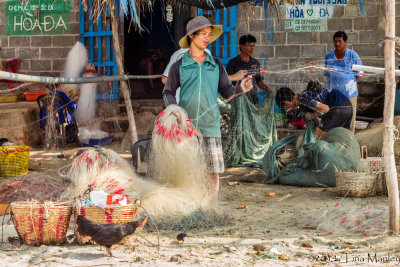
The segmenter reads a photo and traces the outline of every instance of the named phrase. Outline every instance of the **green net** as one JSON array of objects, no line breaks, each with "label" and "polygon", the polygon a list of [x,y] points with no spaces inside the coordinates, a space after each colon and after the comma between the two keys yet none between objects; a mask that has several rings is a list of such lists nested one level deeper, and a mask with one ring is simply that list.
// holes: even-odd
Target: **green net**
[{"label": "green net", "polygon": [[335,172],[344,170],[355,171],[358,169],[360,160],[360,149],[357,140],[352,132],[344,128],[335,128],[329,131],[318,141],[315,140],[314,127],[314,122],[309,122],[306,129],[306,132],[301,151],[295,161],[280,170],[276,161],[276,152],[280,149],[289,144],[295,142],[298,136],[297,134],[289,136],[276,142],[267,152],[263,160],[263,168],[267,175],[271,178],[267,183],[279,183],[288,185],[305,186],[336,186]]},{"label": "green net", "polygon": [[231,101],[227,102],[219,98],[219,104],[221,111],[221,128],[224,157],[226,167],[240,166],[255,167],[261,167],[263,158],[268,149],[277,139],[277,135],[274,117],[274,100],[275,94],[271,92],[266,97],[260,105],[255,105],[250,102],[246,96],[241,96]]}]

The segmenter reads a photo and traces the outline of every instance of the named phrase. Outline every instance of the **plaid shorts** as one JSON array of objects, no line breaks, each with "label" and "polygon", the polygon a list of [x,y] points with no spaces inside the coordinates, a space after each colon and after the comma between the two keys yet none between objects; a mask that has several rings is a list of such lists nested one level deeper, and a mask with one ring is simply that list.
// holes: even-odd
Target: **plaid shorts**
[{"label": "plaid shorts", "polygon": [[224,165],[223,152],[222,147],[221,138],[213,137],[204,137],[203,140],[203,150],[205,157],[207,165],[208,172],[213,173],[223,173],[224,171]]}]

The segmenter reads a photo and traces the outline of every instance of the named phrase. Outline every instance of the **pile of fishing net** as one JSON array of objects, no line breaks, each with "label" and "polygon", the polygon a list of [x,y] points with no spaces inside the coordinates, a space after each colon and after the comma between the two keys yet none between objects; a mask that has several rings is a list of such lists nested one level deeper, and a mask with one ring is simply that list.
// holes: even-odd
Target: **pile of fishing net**
[{"label": "pile of fishing net", "polygon": [[47,175],[42,173],[34,172],[30,172],[29,174],[8,179],[0,187],[0,203],[10,203],[16,201],[24,201],[34,199],[40,201],[56,201],[60,196],[63,191],[68,184],[62,179]]},{"label": "pile of fishing net", "polygon": [[[187,229],[211,224],[205,222],[217,216],[214,207],[210,207],[210,199],[206,177],[207,171],[204,156],[202,152],[202,140],[198,131],[193,127],[184,110],[178,106],[172,105],[167,108],[157,117],[152,137],[151,150],[149,158],[147,176],[144,180],[136,174],[128,161],[121,158],[116,152],[105,148],[89,149],[75,159],[72,164],[62,170],[64,176],[72,181],[61,197],[64,200],[71,200],[78,196],[82,196],[90,184],[94,190],[101,190],[110,194],[125,194],[131,202],[140,198],[142,207],[148,212],[152,219],[162,229],[171,229],[178,225]],[[139,212],[143,214],[144,210],[140,209]]]},{"label": "pile of fishing net", "polygon": [[338,202],[336,206],[325,210],[316,212],[314,211],[298,219],[297,222],[298,227],[304,229],[316,229],[322,234],[338,236],[344,236],[346,237],[350,235],[363,236],[371,236],[380,235],[388,232],[388,207],[368,206],[364,206],[360,204],[354,204],[349,208],[342,207]]},{"label": "pile of fishing net", "polygon": [[218,102],[221,112],[221,128],[224,159],[226,167],[233,166],[262,167],[264,155],[272,144],[277,140],[277,135],[274,117],[274,103],[275,95],[273,92],[269,92],[266,97],[260,105],[255,105],[244,95],[232,100],[228,102],[219,97]]},{"label": "pile of fishing net", "polygon": [[[380,156],[382,151],[383,143],[383,134],[384,122],[378,121],[371,124],[368,128],[357,133],[356,137],[361,147],[362,146],[367,146],[368,150],[368,156]],[[394,150],[396,160],[400,160],[400,143],[399,139],[395,137]],[[394,118],[395,134],[398,137],[398,130],[400,126],[400,116],[395,116]]]},{"label": "pile of fishing net", "polygon": [[341,170],[355,171],[358,169],[361,157],[360,152],[360,148],[353,133],[347,129],[339,127],[331,129],[317,142],[314,130],[316,123],[312,121],[308,121],[304,138],[302,138],[303,142],[302,147],[296,159],[292,162],[280,169],[279,161],[277,159],[277,152],[290,144],[292,148],[299,140],[299,134],[294,134],[286,137],[275,142],[268,150],[263,160],[263,169],[270,179],[266,183],[278,183],[287,185],[316,187],[323,186],[336,186],[335,171],[343,171]]}]

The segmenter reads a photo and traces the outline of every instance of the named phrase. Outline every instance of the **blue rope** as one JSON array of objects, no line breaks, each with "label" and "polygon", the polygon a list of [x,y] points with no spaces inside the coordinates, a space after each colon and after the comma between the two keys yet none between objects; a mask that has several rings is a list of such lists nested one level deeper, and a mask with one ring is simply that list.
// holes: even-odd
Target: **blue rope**
[{"label": "blue rope", "polygon": [[364,0],[359,0],[359,8],[362,15],[364,18],[366,15],[365,4]]},{"label": "blue rope", "polygon": [[275,40],[275,36],[276,34],[274,25],[269,26],[271,22],[268,20],[269,16],[269,12],[267,0],[264,0],[263,4],[264,4],[265,25],[265,35],[267,45],[268,43],[272,44]]}]

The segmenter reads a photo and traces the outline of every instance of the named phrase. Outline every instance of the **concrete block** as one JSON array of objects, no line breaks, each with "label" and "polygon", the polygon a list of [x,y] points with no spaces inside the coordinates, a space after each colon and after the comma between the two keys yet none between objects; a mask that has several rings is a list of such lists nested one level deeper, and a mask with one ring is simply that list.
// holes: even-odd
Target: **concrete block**
[{"label": "concrete block", "polygon": [[239,23],[238,21],[238,25],[237,29],[238,35],[248,33],[249,31],[248,23],[244,21],[240,21]]},{"label": "concrete block", "polygon": [[331,31],[327,32],[320,32],[320,43],[323,44],[333,44],[333,36],[335,32],[334,31]]},{"label": "concrete block", "polygon": [[22,71],[24,72],[21,71],[22,74],[31,75],[35,76],[39,76],[39,72],[35,71]]},{"label": "concrete block", "polygon": [[359,7],[356,5],[346,5],[344,8],[344,17],[349,18],[349,17],[351,18],[358,17],[360,16],[359,11]]},{"label": "concrete block", "polygon": [[249,28],[250,32],[264,32],[265,30],[265,21],[263,20],[251,20],[249,24]]},{"label": "concrete block", "polygon": [[353,46],[353,50],[358,53],[361,58],[365,56],[379,56],[379,49],[377,45],[375,44],[354,44]]},{"label": "concrete block", "polygon": [[21,59],[35,59],[39,58],[39,48],[17,48],[17,57]]},{"label": "concrete block", "polygon": [[359,42],[362,43],[374,43],[374,44],[378,43],[382,40],[384,39],[384,32],[380,31],[360,31],[359,34]]},{"label": "concrete block", "polygon": [[320,32],[313,32],[312,35],[312,43],[315,44],[320,44]]},{"label": "concrete block", "polygon": [[52,36],[31,36],[31,46],[36,47],[51,47],[52,45]]},{"label": "concrete block", "polygon": [[290,44],[305,44],[312,43],[312,32],[288,32],[287,35],[287,43]]},{"label": "concrete block", "polygon": [[0,42],[1,42],[0,46],[3,50],[3,48],[8,48],[9,46],[9,37],[5,36],[1,36],[0,38]]},{"label": "concrete block", "polygon": [[[367,58],[362,58],[362,61],[363,65],[367,66],[380,67],[384,67],[384,58],[380,58],[376,57],[377,58],[371,57]],[[398,64],[400,64],[400,60],[399,62],[394,66],[398,66]]]},{"label": "concrete block", "polygon": [[47,71],[51,70],[51,60],[31,60],[30,65],[30,70],[33,71]]},{"label": "concrete block", "polygon": [[0,6],[1,10],[4,10],[4,12],[1,12],[0,15],[0,24],[3,25],[7,24],[6,21],[6,15],[5,8],[1,8]]},{"label": "concrete block", "polygon": [[[385,8],[383,4],[381,3],[382,4],[367,5],[365,6],[366,16],[371,17],[380,16],[384,16],[385,12]],[[400,15],[397,13],[397,9],[400,13],[400,5],[396,5],[396,14]]]},{"label": "concrete block", "polygon": [[285,29],[285,23],[286,19],[282,18],[280,18],[278,22],[278,20],[275,20],[275,30],[281,32],[281,31],[292,32],[292,30],[289,30]]},{"label": "concrete block", "polygon": [[0,57],[3,58],[8,59],[12,59],[16,58],[16,49],[14,48],[2,48],[0,51]]},{"label": "concrete block", "polygon": [[60,36],[54,36],[53,41],[53,47],[72,47],[75,43],[75,36],[73,35],[64,35]]},{"label": "concrete block", "polygon": [[19,71],[29,71],[30,69],[30,60],[22,60],[19,64]]},{"label": "concrete block", "polygon": [[380,28],[379,24],[380,18],[378,17],[370,17],[364,18],[360,17],[358,18],[354,18],[354,30],[379,30]]},{"label": "concrete block", "polygon": [[253,8],[250,8],[251,11],[249,12],[250,18],[255,19],[265,19],[264,16],[263,7],[257,6]]},{"label": "concrete block", "polygon": [[267,57],[274,57],[274,46],[270,45],[271,46],[256,46],[254,53],[254,57],[259,58],[260,58],[262,54],[265,54],[269,56]]},{"label": "concrete block", "polygon": [[21,47],[29,47],[30,45],[30,36],[10,36],[9,39],[9,43],[10,47],[16,47],[14,48]]},{"label": "concrete block", "polygon": [[40,48],[41,52],[41,59],[61,59],[66,58],[67,55],[70,49],[71,48]]},{"label": "concrete block", "polygon": [[337,19],[332,18],[334,19],[328,19],[328,31],[333,31],[335,32],[340,30],[345,31],[349,31],[353,29],[353,23],[352,19],[343,18]]},{"label": "concrete block", "polygon": [[51,70],[56,71],[63,71],[64,69],[66,60],[52,60],[51,63],[52,61],[52,66]]},{"label": "concrete block", "polygon": [[324,57],[327,51],[326,45],[303,45],[301,48],[301,57]]},{"label": "concrete block", "polygon": [[[287,58],[269,58],[267,64],[267,74],[269,70],[270,71],[273,72],[281,70],[288,70],[289,66],[289,59]],[[268,73],[267,77],[269,75]]]},{"label": "concrete block", "polygon": [[338,18],[342,18],[344,15],[344,6],[334,6],[334,10],[333,17]]},{"label": "concrete block", "polygon": [[44,72],[39,72],[40,77],[41,76],[52,77],[58,77],[60,76],[60,72],[42,71]]},{"label": "concrete block", "polygon": [[79,34],[79,23],[70,22],[70,32],[68,33],[73,34]]},{"label": "concrete block", "polygon": [[348,40],[347,39],[348,44],[352,44],[360,42],[359,41],[359,34],[358,34],[354,32],[347,32]]},{"label": "concrete block", "polygon": [[277,46],[276,48],[276,52],[275,56],[278,57],[300,57],[300,46],[298,45],[288,45],[286,46]]},{"label": "concrete block", "polygon": [[[278,45],[282,45],[287,43],[286,38],[286,32],[277,32],[276,31],[275,36],[274,44]],[[265,33],[261,33],[260,44],[263,45],[267,44],[266,39],[266,35]],[[269,42],[268,44],[270,44]]]},{"label": "concrete block", "polygon": [[[396,27],[395,32],[396,32],[396,36],[399,36],[400,34],[400,27]],[[400,25],[400,18],[396,18],[395,21],[396,21],[396,25]]]}]

